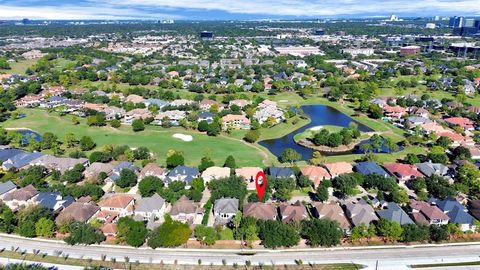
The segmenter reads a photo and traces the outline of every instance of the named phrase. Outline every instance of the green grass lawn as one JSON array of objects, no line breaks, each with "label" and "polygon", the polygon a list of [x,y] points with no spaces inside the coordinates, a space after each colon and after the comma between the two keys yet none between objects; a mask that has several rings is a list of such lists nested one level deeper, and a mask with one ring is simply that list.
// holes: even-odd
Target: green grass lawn
[{"label": "green grass lawn", "polygon": [[[71,116],[60,117],[57,113],[48,114],[45,110],[37,109],[21,109],[20,112],[26,113],[27,117],[15,120],[9,120],[3,123],[2,127],[9,128],[30,128],[40,133],[51,132],[58,136],[59,140],[63,140],[65,134],[71,132],[75,134],[77,138],[87,135],[92,137],[97,144],[97,149],[101,149],[103,145],[111,144],[118,145],[128,145],[131,147],[138,147],[143,146],[147,147],[154,153],[157,160],[164,164],[167,151],[171,149],[183,151],[187,165],[198,165],[202,157],[206,155],[210,156],[218,165],[222,165],[228,155],[233,155],[238,165],[243,166],[257,166],[262,165],[262,159],[273,157],[262,149],[235,138],[231,138],[223,135],[219,137],[210,137],[204,134],[179,128],[164,129],[160,127],[147,126],[146,130],[142,132],[136,133],[132,131],[130,126],[123,125],[118,130],[110,127],[88,127],[83,119],[79,125],[73,125],[71,121]],[[193,136],[193,141],[187,142],[171,137],[176,133],[181,133]]]},{"label": "green grass lawn", "polygon": [[10,65],[11,69],[7,70],[4,70],[0,69],[0,73],[22,74],[26,74],[25,73],[28,67],[30,67],[38,61],[36,60],[20,60],[20,61],[12,63],[10,63]]}]

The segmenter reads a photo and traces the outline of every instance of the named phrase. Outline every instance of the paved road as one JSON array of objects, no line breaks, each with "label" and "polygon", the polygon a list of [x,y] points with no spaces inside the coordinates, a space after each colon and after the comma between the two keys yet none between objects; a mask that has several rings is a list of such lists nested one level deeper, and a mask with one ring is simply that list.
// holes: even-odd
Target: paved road
[{"label": "paved road", "polygon": [[211,263],[218,265],[222,264],[222,258],[229,264],[237,263],[244,264],[246,260],[250,260],[254,266],[260,263],[280,265],[287,264],[294,264],[294,260],[301,259],[305,264],[310,263],[322,264],[329,263],[355,263],[366,265],[368,269],[383,269],[407,269],[407,265],[416,264],[476,261],[480,260],[480,243],[450,246],[444,245],[430,245],[415,247],[407,247],[395,248],[391,247],[359,248],[304,249],[292,250],[246,250],[252,254],[242,255],[240,250],[163,249],[154,250],[147,248],[135,248],[116,246],[102,246],[98,245],[86,246],[69,246],[60,241],[56,241],[18,238],[20,237],[0,234],[0,248],[5,248],[9,250],[13,247],[23,251],[32,252],[33,248],[52,255],[59,251],[63,252],[74,258],[90,258],[99,260],[103,254],[107,255],[107,261],[114,257],[118,261],[123,261],[126,256],[133,262],[137,260],[144,263],[158,263],[162,261],[167,264],[174,263],[175,259],[180,264],[197,264],[198,259],[202,259],[202,264],[207,265]]}]

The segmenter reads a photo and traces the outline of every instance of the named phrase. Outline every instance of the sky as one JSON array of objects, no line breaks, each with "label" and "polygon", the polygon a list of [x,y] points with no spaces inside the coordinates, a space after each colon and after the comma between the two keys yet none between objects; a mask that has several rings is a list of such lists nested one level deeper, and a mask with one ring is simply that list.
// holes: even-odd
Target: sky
[{"label": "sky", "polygon": [[101,20],[138,19],[165,19],[188,20],[223,20],[272,19],[296,19],[348,17],[352,18],[369,17],[385,17],[394,14],[398,16],[427,16],[480,15],[480,0],[460,0],[456,1],[438,0],[333,0],[0,0],[0,19],[19,19],[23,18],[56,20],[78,20],[97,19]]}]

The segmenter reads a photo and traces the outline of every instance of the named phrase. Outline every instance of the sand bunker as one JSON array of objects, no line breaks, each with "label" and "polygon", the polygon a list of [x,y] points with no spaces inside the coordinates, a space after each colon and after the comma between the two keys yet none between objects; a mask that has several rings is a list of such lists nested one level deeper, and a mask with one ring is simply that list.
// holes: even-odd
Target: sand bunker
[{"label": "sand bunker", "polygon": [[190,135],[188,135],[177,133],[175,134],[173,134],[172,137],[175,138],[188,142],[192,141],[193,139],[194,138]]},{"label": "sand bunker", "polygon": [[316,126],[311,128],[308,130],[314,131],[318,131],[322,129],[324,127],[322,126]]}]

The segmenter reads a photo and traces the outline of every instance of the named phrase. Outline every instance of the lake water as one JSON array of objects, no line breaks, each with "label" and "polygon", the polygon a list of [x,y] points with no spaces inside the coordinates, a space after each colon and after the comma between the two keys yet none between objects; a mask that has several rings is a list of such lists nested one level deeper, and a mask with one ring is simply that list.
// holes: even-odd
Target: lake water
[{"label": "lake water", "polygon": [[24,130],[18,130],[21,135],[22,133],[22,137],[21,144],[24,145],[28,145],[29,140],[33,137],[37,142],[40,142],[41,140],[41,135],[38,133],[34,131],[30,130],[22,129]]},{"label": "lake water", "polygon": [[360,131],[365,132],[371,132],[373,130],[366,126],[355,121],[350,117],[339,111],[331,107],[323,105],[305,105],[301,107],[305,114],[307,114],[311,120],[310,123],[282,137],[268,140],[260,141],[259,144],[267,148],[271,152],[278,157],[286,148],[292,148],[302,155],[302,161],[311,158],[314,150],[296,144],[293,138],[297,134],[301,133],[310,128],[318,126],[331,125],[346,127],[352,122],[357,124]]}]

